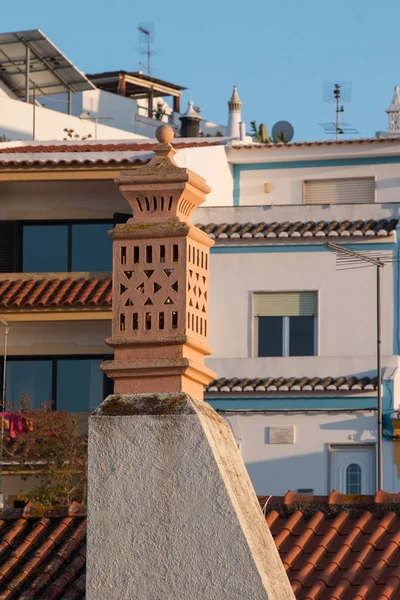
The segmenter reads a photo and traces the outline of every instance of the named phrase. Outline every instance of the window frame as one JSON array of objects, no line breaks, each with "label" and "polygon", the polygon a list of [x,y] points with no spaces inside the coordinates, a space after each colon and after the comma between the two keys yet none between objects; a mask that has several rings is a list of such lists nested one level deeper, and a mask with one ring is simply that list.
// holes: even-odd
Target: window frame
[{"label": "window frame", "polygon": [[110,224],[110,229],[114,228],[114,217],[98,219],[60,219],[24,220],[8,221],[11,223],[15,223],[18,230],[18,233],[15,251],[14,263],[18,269],[15,273],[20,273],[24,272],[23,269],[24,229],[25,226],[67,226],[67,272],[77,272],[72,270],[72,227],[75,225],[81,225]]},{"label": "window frame", "polygon": [[304,289],[300,290],[296,289],[292,290],[285,290],[281,289],[275,290],[254,290],[250,292],[250,310],[252,322],[251,327],[251,358],[282,358],[295,357],[289,354],[289,344],[290,330],[289,321],[290,317],[286,316],[282,316],[283,322],[282,332],[283,338],[283,342],[282,346],[283,350],[282,356],[274,357],[261,357],[258,355],[259,327],[259,316],[253,314],[253,298],[255,294],[269,294],[292,293],[308,293],[312,292],[316,294],[317,313],[314,317],[314,354],[311,356],[319,356],[320,340],[319,334],[320,326],[320,289]]},{"label": "window frame", "polygon": [[[357,460],[353,460],[353,461],[348,463],[345,469],[344,478],[345,476],[345,482],[346,494],[353,495],[353,494],[360,495],[362,492],[362,487],[363,471],[362,467]],[[353,484],[348,481],[348,477],[352,475],[351,472],[349,475],[349,469],[354,466],[357,467],[358,470],[357,475],[359,476],[359,480],[356,484],[360,487],[358,492],[350,492],[348,488]]]},{"label": "window frame", "polygon": [[[63,355],[65,354],[47,355],[15,355],[7,356],[7,363],[18,360],[19,361],[42,361],[47,360],[52,362],[52,379],[51,383],[52,393],[52,402],[53,400],[52,410],[57,410],[57,398],[58,360],[94,360],[98,359],[105,360],[113,360],[113,354],[83,354]],[[112,387],[112,381],[103,371],[103,396],[104,398],[111,393]],[[2,391],[3,379],[3,373],[4,357],[0,355],[0,388]],[[89,411],[81,411],[85,413]],[[2,395],[0,392],[0,398]]]}]

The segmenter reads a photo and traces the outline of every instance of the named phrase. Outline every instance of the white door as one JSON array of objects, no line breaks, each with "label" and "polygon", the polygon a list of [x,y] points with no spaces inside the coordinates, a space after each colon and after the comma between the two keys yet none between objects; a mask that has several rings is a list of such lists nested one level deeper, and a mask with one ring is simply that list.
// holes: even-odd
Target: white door
[{"label": "white door", "polygon": [[341,445],[339,446],[331,446],[330,477],[330,491],[334,489],[344,494],[365,494],[370,495],[375,492],[375,447],[371,445]]}]

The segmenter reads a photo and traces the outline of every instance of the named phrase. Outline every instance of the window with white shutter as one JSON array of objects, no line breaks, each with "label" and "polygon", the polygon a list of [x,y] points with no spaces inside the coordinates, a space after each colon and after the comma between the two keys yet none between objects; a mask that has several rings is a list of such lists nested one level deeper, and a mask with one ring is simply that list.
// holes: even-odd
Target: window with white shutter
[{"label": "window with white shutter", "polygon": [[349,178],[327,179],[304,180],[304,204],[369,204],[375,202],[375,177],[363,177],[361,178]]},{"label": "window with white shutter", "polygon": [[254,340],[254,355],[261,357],[286,356],[311,356],[316,354],[317,303],[318,305],[317,292],[269,292],[253,294]]}]

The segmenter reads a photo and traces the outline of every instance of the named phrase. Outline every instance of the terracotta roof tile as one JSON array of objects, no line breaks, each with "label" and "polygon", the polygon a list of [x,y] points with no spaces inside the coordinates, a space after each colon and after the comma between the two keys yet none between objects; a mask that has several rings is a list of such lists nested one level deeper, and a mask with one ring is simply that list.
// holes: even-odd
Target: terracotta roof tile
[{"label": "terracotta roof tile", "polygon": [[[16,167],[27,166],[58,166],[67,165],[76,166],[103,165],[114,166],[144,164],[150,160],[148,153],[152,152],[156,141],[142,143],[138,142],[105,143],[85,143],[43,144],[32,144],[7,146],[3,144],[0,148],[0,155],[7,155],[6,158],[0,159],[0,166]],[[208,147],[222,145],[223,141],[201,141],[178,142],[173,146],[177,149]],[[89,153],[98,153],[92,158],[87,158]],[[133,153],[132,156],[126,153]]]},{"label": "terracotta roof tile", "polygon": [[[31,144],[15,146],[9,146],[1,145],[0,150],[0,154],[21,153],[69,153],[74,152],[78,153],[83,152],[124,152],[128,151],[151,152],[157,142],[155,141],[149,143],[136,142],[104,143],[100,142],[96,143],[82,143],[48,144],[50,145],[41,144],[35,145]],[[203,141],[195,142],[192,141],[188,142],[177,142],[172,145],[177,149],[191,148],[198,147],[206,147],[210,146],[221,145],[220,141]]]},{"label": "terracotta roof tile", "polygon": [[111,298],[112,284],[110,278],[103,279],[91,278],[51,278],[32,279],[6,280],[0,282],[0,306],[4,309],[48,308],[83,307],[90,308],[111,307]]},{"label": "terracotta roof tile", "polygon": [[[329,497],[305,496],[290,492],[284,497],[260,497],[260,506],[266,510],[266,519],[274,538],[297,600],[395,600],[399,598],[400,586],[400,494],[386,494],[381,491],[374,496],[347,496],[334,491]],[[20,509],[0,511],[0,546],[9,551],[0,556],[0,600],[56,600],[83,600],[85,593],[85,558],[86,522],[84,506],[73,504],[68,510],[42,511],[31,505],[24,511]]]},{"label": "terracotta roof tile", "polygon": [[233,240],[237,241],[249,239],[279,239],[284,240],[288,238],[295,240],[300,238],[349,237],[367,237],[374,236],[385,237],[394,231],[398,225],[399,219],[385,219],[372,220],[340,221],[324,221],[292,222],[286,221],[281,223],[277,222],[268,223],[266,222],[241,224],[237,223],[207,224],[197,224],[197,227],[207,233],[212,239],[221,240]]},{"label": "terracotta roof tile", "polygon": [[323,378],[317,377],[297,377],[285,378],[281,377],[277,378],[270,377],[258,378],[219,378],[211,382],[205,389],[206,393],[212,394],[217,393],[230,393],[291,392],[299,393],[312,392],[320,392],[327,393],[340,391],[358,393],[362,391],[370,392],[376,390],[376,378],[364,377],[360,378],[353,376],[347,376],[345,377],[327,377]]}]

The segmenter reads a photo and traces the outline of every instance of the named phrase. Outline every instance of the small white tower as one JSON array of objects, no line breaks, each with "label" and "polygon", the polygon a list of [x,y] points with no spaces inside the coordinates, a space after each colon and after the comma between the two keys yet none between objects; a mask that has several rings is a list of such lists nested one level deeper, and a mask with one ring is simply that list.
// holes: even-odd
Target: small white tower
[{"label": "small white tower", "polygon": [[400,134],[400,101],[399,86],[396,85],[393,98],[392,103],[386,111],[389,116],[389,134]]},{"label": "small white tower", "polygon": [[242,103],[239,97],[236,86],[234,86],[232,96],[229,102],[228,101],[229,111],[228,124],[227,128],[228,132],[227,131],[228,136],[235,138],[240,138],[240,133],[241,111]]}]

